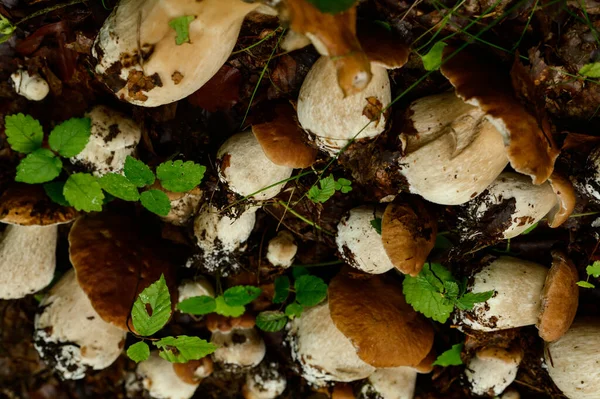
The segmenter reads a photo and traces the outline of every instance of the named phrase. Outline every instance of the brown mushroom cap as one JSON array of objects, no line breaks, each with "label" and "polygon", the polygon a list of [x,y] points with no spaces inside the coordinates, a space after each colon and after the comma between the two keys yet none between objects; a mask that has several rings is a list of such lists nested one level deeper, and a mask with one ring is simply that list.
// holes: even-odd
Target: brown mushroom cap
[{"label": "brown mushroom cap", "polygon": [[464,50],[450,58],[456,49],[449,46],[444,49],[444,61],[441,67],[441,71],[454,87],[457,95],[463,99],[466,103],[477,106],[486,113],[488,118],[502,135],[507,147],[507,155],[513,168],[517,171],[532,177],[534,184],[541,184],[549,178],[553,171],[555,161],[559,154],[559,150],[554,141],[549,126],[540,127],[536,118],[527,111],[514,96],[511,90],[512,86],[506,74],[483,57],[471,54]]},{"label": "brown mushroom cap", "polygon": [[578,274],[576,269],[572,262],[562,253],[558,251],[552,251],[553,260],[551,268],[547,275],[543,291],[541,297],[541,312],[537,325],[540,337],[547,342],[552,342],[557,340],[564,335],[571,325],[575,317],[578,305],[579,290],[576,284],[578,280]]},{"label": "brown mushroom cap", "polygon": [[405,44],[397,37],[379,25],[366,23],[359,25],[358,38],[365,52],[371,63],[376,64],[388,69],[400,68],[406,64],[409,58],[410,52],[409,46]]},{"label": "brown mushroom cap", "polygon": [[[175,373],[183,382],[194,385],[199,383],[202,379],[211,374],[213,370],[213,363],[210,357],[207,356],[203,358],[198,360],[192,360],[185,363],[173,363],[173,369]],[[201,377],[195,372],[202,366],[205,377]]]},{"label": "brown mushroom cap", "polygon": [[74,208],[61,206],[51,201],[44,191],[42,185],[15,184],[4,192],[0,198],[0,222],[11,224],[28,226],[35,225],[42,226],[67,223],[76,218],[78,214]]},{"label": "brown mushroom cap", "polygon": [[331,317],[337,329],[343,333],[353,344],[360,359],[374,367],[382,367],[417,366],[429,353],[433,344],[434,332],[430,323],[405,302],[400,283],[391,282],[387,279],[377,275],[367,279],[353,279],[344,269],[332,279],[328,291]]},{"label": "brown mushroom cap", "polygon": [[70,259],[76,271],[78,282],[90,300],[93,307],[103,320],[128,332],[127,319],[133,332],[133,325],[129,316],[133,304],[139,293],[156,281],[164,274],[171,296],[172,307],[177,303],[177,289],[174,270],[160,243],[136,226],[136,222],[132,217],[106,212],[98,215],[86,215],[75,222],[69,234]]},{"label": "brown mushroom cap", "polygon": [[305,168],[310,166],[315,162],[317,154],[317,150],[307,145],[305,141],[305,134],[299,125],[296,119],[296,114],[292,106],[288,104],[277,104],[270,110],[271,120],[252,125],[252,130],[264,152],[271,162],[277,165],[293,168]]},{"label": "brown mushroom cap", "polygon": [[555,228],[558,227],[568,220],[574,209],[576,204],[576,196],[574,188],[570,180],[554,171],[548,180],[558,199],[558,204],[547,214],[549,227]]},{"label": "brown mushroom cap", "polygon": [[354,399],[356,398],[354,394],[353,389],[351,385],[346,383],[337,383],[334,387],[331,395],[331,399]]},{"label": "brown mushroom cap", "polygon": [[206,325],[209,331],[213,332],[217,331],[224,332],[228,332],[235,328],[243,329],[247,329],[255,327],[255,319],[253,315],[246,313],[240,317],[232,318],[219,315],[215,313],[212,313],[206,316]]},{"label": "brown mushroom cap", "polygon": [[433,364],[437,358],[437,354],[434,348],[431,349],[431,350],[425,358],[416,366],[414,368],[417,372],[422,374],[426,374],[430,373],[433,369],[434,368]]},{"label": "brown mushroom cap", "polygon": [[381,236],[386,253],[394,266],[403,273],[414,276],[418,275],[422,268],[435,244],[437,232],[437,223],[420,201],[412,200],[410,203],[391,203],[386,208],[382,220]]}]

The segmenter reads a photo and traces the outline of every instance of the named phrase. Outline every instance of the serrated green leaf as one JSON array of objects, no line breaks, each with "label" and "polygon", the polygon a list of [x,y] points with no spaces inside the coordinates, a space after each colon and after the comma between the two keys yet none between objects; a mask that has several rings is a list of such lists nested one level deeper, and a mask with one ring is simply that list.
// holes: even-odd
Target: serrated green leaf
[{"label": "serrated green leaf", "polygon": [[191,190],[200,184],[204,176],[206,170],[205,166],[197,164],[192,161],[184,162],[180,160],[175,161],[168,161],[159,165],[156,171],[156,174],[162,185],[165,189],[174,192],[186,192]]},{"label": "serrated green leaf", "polygon": [[440,366],[444,367],[462,365],[463,363],[460,355],[465,344],[460,343],[452,346],[451,349],[448,350],[439,355],[435,361],[432,365],[436,366]]},{"label": "serrated green leaf", "polygon": [[275,279],[274,284],[274,291],[275,291],[273,299],[273,303],[282,303],[286,301],[289,295],[290,281],[287,276],[280,276]]},{"label": "serrated green leaf", "polygon": [[586,64],[579,70],[579,74],[583,76],[595,78],[600,78],[600,62],[593,62],[595,63],[590,63]]},{"label": "serrated green leaf", "polygon": [[335,180],[331,174],[319,181],[318,186],[316,185],[312,186],[309,191],[307,195],[310,200],[316,203],[323,203],[330,199],[335,193]]},{"label": "serrated green leaf", "polygon": [[120,174],[112,173],[107,173],[98,179],[98,181],[103,190],[120,199],[127,201],[137,201],[140,197],[137,187],[124,176]]},{"label": "serrated green leaf", "polygon": [[164,359],[172,363],[185,363],[192,360],[199,360],[215,352],[218,347],[215,345],[197,337],[187,336],[184,335],[176,337],[166,337],[154,342],[155,346],[160,349],[159,356]]},{"label": "serrated green leaf", "polygon": [[124,166],[124,173],[126,178],[139,188],[151,185],[155,182],[155,176],[151,169],[145,164],[141,161],[134,158],[130,156],[127,156]]},{"label": "serrated green leaf", "polygon": [[63,193],[66,199],[76,210],[88,212],[95,211],[101,212],[104,198],[105,198],[99,183],[95,177],[90,174],[84,173],[77,173],[69,176],[64,186]]},{"label": "serrated green leaf", "polygon": [[444,281],[444,289],[445,291],[444,295],[447,299],[451,300],[455,300],[458,297],[459,293],[459,284],[454,281]]},{"label": "serrated green leaf", "polygon": [[310,274],[307,268],[300,266],[296,266],[292,267],[292,274],[295,280],[302,276]]},{"label": "serrated green leaf", "polygon": [[370,221],[371,226],[375,229],[378,234],[381,235],[382,223],[382,218],[376,218]]},{"label": "serrated green leaf", "polygon": [[583,288],[595,288],[595,285],[586,281],[580,281],[576,283],[579,286]]},{"label": "serrated green leaf", "polygon": [[352,182],[350,180],[343,178],[339,178],[335,183],[335,187],[336,191],[339,191],[345,194],[353,190],[351,186]]},{"label": "serrated green leaf", "polygon": [[316,8],[322,12],[331,14],[335,14],[343,12],[349,10],[356,2],[356,0],[308,0],[309,3],[313,4]]},{"label": "serrated green leaf", "polygon": [[70,205],[64,196],[63,192],[65,183],[64,181],[56,181],[44,184],[44,190],[47,196],[54,202],[62,206],[70,206]]},{"label": "serrated green leaf", "polygon": [[14,181],[32,184],[37,184],[49,182],[59,176],[62,170],[62,161],[49,150],[41,148],[32,152],[23,159],[21,161],[17,167],[17,173]]},{"label": "serrated green leaf", "polygon": [[586,272],[588,276],[592,276],[596,278],[600,277],[600,261],[594,261],[592,265],[588,265],[586,268]]},{"label": "serrated green leaf", "polygon": [[239,317],[245,313],[245,306],[229,306],[224,300],[223,296],[218,296],[215,300],[216,304],[215,313],[228,317]]},{"label": "serrated green leaf", "polygon": [[69,158],[78,155],[85,147],[88,144],[91,133],[91,122],[90,118],[72,118],[54,127],[48,138],[48,143],[53,150],[59,153],[62,157]]},{"label": "serrated green leaf", "polygon": [[457,299],[456,304],[457,307],[462,310],[472,310],[476,303],[484,302],[491,298],[494,294],[494,291],[488,291],[475,293],[470,292],[465,294],[461,297]]},{"label": "serrated green leaf", "polygon": [[442,293],[444,281],[455,281],[449,271],[441,265],[436,263],[426,264],[418,276],[414,277],[406,275],[403,284],[403,292],[407,302],[417,311],[424,314],[425,316],[441,323],[445,323],[449,317],[454,307],[453,303],[445,298]]},{"label": "serrated green leaf", "polygon": [[264,331],[270,332],[274,332],[279,331],[284,328],[287,323],[288,318],[283,312],[277,311],[263,311],[257,315],[256,320],[256,326],[260,329]]},{"label": "serrated green leaf", "polygon": [[195,16],[183,16],[176,18],[169,21],[169,26],[176,31],[176,45],[180,45],[187,42],[190,43],[189,30],[189,26],[191,22],[195,20]]},{"label": "serrated green leaf", "polygon": [[9,20],[2,15],[0,13],[0,36],[0,43],[2,43],[9,40],[12,34],[16,29],[16,26],[12,24]]},{"label": "serrated green leaf", "polygon": [[214,298],[209,296],[196,296],[184,300],[177,304],[177,309],[185,313],[196,315],[204,315],[209,314],[215,312],[216,308],[216,303]]},{"label": "serrated green leaf", "polygon": [[261,295],[262,290],[260,288],[253,286],[236,286],[228,289],[224,291],[223,296],[225,303],[230,306],[244,306],[250,303]]},{"label": "serrated green leaf", "polygon": [[13,150],[22,153],[30,153],[40,148],[43,141],[43,130],[41,124],[35,119],[29,115],[20,114],[9,115],[5,116],[5,135],[6,133],[8,143]]},{"label": "serrated green leaf", "polygon": [[168,197],[163,191],[159,190],[149,190],[141,193],[140,198],[141,204],[148,210],[160,216],[167,216],[171,209],[171,205],[170,201]]},{"label": "serrated green leaf", "polygon": [[306,307],[310,307],[315,306],[324,300],[327,295],[327,286],[325,282],[317,276],[305,275],[298,278],[295,282],[294,286],[296,294],[296,298],[297,302]]},{"label": "serrated green leaf", "polygon": [[[171,315],[171,299],[164,275],[161,275],[160,279],[144,289],[139,295],[134,303],[131,314],[133,324],[138,334],[142,336],[150,336],[154,334],[164,327],[168,321]],[[148,314],[147,306],[149,306],[152,314]]]},{"label": "serrated green leaf", "polygon": [[293,319],[295,317],[299,317],[302,315],[304,308],[303,306],[297,303],[293,303],[286,306],[285,311],[286,316]]},{"label": "serrated green leaf", "polygon": [[150,355],[150,348],[144,341],[140,341],[130,346],[127,350],[127,356],[132,360],[137,363],[144,361],[148,359]]},{"label": "serrated green leaf", "polygon": [[428,53],[422,56],[421,56],[424,67],[427,71],[433,71],[439,69],[442,63],[443,51],[447,45],[444,41],[440,41],[435,43]]}]

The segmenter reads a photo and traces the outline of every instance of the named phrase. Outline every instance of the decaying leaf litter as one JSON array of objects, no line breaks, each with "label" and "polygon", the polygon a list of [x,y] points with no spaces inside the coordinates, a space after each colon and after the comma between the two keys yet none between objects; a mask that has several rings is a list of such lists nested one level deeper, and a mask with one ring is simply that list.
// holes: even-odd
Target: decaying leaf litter
[{"label": "decaying leaf litter", "polygon": [[[578,309],[573,331],[595,331],[585,318],[596,316],[598,202],[598,11],[593,1],[362,1],[357,6],[358,40],[341,40],[332,28],[354,22],[353,12],[332,18],[331,14],[303,11],[311,5],[304,1],[282,1],[275,12],[258,13],[257,5],[233,2],[241,33],[194,43],[194,19],[184,13],[159,28],[173,34],[161,55],[158,45],[151,50],[135,42],[132,50],[141,52],[107,72],[115,64],[94,41],[116,2],[9,1],[1,5],[0,87],[2,123],[6,123],[0,137],[0,215],[5,223],[15,223],[18,206],[39,222],[42,205],[57,243],[43,252],[50,269],[35,296],[2,301],[1,393],[7,397],[142,397],[149,394],[130,381],[156,371],[173,373],[162,357],[176,360],[179,343],[189,336],[224,345],[234,331],[248,341],[250,362],[232,371],[229,357],[216,351],[210,365],[193,363],[204,379],[186,383],[194,397],[249,397],[256,377],[287,381],[281,397],[335,397],[353,391],[353,397],[378,397],[376,382],[392,378],[372,368],[411,364],[414,359],[380,359],[376,365],[352,333],[360,321],[345,313],[346,303],[360,303],[357,309],[380,308],[385,320],[405,321],[369,295],[359,301],[347,287],[383,292],[404,288],[405,300],[436,322],[425,321],[424,335],[435,337],[413,356],[430,365],[442,352],[430,374],[418,374],[414,398],[464,398],[475,394],[500,394],[477,380],[501,354],[510,377],[516,377],[506,392],[519,391],[521,397],[570,397],[570,376],[549,376],[546,363],[557,361],[577,343],[571,337],[543,349],[552,333],[567,328]],[[34,348],[41,331],[53,335],[37,317],[57,308],[47,304],[68,280],[73,263],[82,292],[104,320],[114,318],[129,332],[117,350],[139,345],[129,310],[142,288],[157,280],[164,269],[171,287],[171,321],[148,342],[161,356],[152,355],[142,368],[118,352],[112,365],[100,371],[85,369],[85,378],[61,381],[55,363],[42,361]],[[105,159],[107,172],[121,176],[110,151],[128,151],[141,161],[137,173],[118,177],[96,179],[95,164],[83,161],[86,152],[64,151],[55,139],[37,141],[33,148],[15,148],[5,116],[24,114],[39,122],[50,137],[60,123],[95,116],[89,111],[101,104],[131,120],[141,134],[118,150],[111,149]],[[350,383],[330,384],[318,392],[306,384],[309,367],[296,356],[318,336],[301,334],[311,321],[330,313],[336,342],[350,339],[360,357],[360,371]],[[91,260],[98,252],[85,252],[88,242],[74,243],[76,226],[83,239],[92,239],[98,251],[128,243],[132,269],[126,290],[112,277],[96,274]],[[64,158],[28,206],[21,193],[31,188],[15,189],[15,175],[26,179],[22,160],[35,151],[45,163]],[[186,82],[193,72],[179,68],[174,54],[201,43],[197,61],[211,64],[198,73],[197,87]],[[194,307],[191,315],[174,309],[184,280],[204,281],[191,296],[205,308]],[[260,297],[227,304],[232,287],[260,287]],[[502,288],[510,279],[512,257],[534,262],[520,264],[525,277],[522,286]],[[525,310],[520,321],[503,321],[499,297]],[[157,268],[148,277],[137,267],[135,247],[148,247],[149,262]],[[93,237],[103,229],[132,231],[112,243]],[[354,107],[339,106],[335,94],[361,92]],[[28,77],[39,76],[47,83],[40,91],[25,91]],[[64,189],[70,176],[88,200]],[[258,167],[262,181],[244,180],[244,171]],[[32,228],[7,225],[3,239]],[[107,128],[99,148],[121,133]],[[169,75],[151,74],[159,57]],[[85,211],[102,209],[112,216],[105,221]],[[125,298],[122,305],[101,303],[111,295]],[[416,251],[421,261],[406,262],[404,251]],[[592,335],[583,354],[594,355]],[[497,278],[476,293],[472,286]],[[321,293],[321,284],[329,284],[327,303]],[[425,291],[407,292],[407,286],[426,287]],[[582,380],[586,389],[594,389],[594,381]],[[386,273],[360,283],[372,272]],[[118,100],[111,91],[141,106]],[[425,118],[430,110],[440,127]],[[392,340],[384,343],[398,349],[402,344]],[[182,365],[175,375],[187,375]]]}]

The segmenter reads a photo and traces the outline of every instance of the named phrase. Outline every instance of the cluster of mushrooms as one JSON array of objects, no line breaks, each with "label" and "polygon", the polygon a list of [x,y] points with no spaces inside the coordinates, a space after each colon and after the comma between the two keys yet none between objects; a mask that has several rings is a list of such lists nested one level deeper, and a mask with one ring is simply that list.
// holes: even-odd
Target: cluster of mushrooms
[{"label": "cluster of mushrooms", "polygon": [[[456,206],[461,239],[467,242],[512,239],[543,219],[554,229],[564,223],[575,208],[575,190],[569,178],[553,172],[559,151],[547,128],[514,98],[509,86],[468,52],[446,47],[441,71],[455,90],[418,99],[408,106],[406,125],[394,127],[403,155],[395,165],[406,193],[353,208],[339,221],[335,238],[339,257],[346,264],[329,284],[327,300],[287,323],[285,343],[301,376],[314,388],[326,392],[333,386],[333,398],[413,399],[418,374],[432,372],[435,358],[433,323],[407,305],[402,292],[401,275],[418,276],[434,247],[438,228],[430,203]],[[302,84],[296,107],[281,103],[272,108],[272,117],[226,139],[215,156],[221,188],[241,200],[232,208],[210,201],[211,195],[198,187],[186,193],[168,193],[173,209],[162,221],[178,226],[190,226],[203,269],[214,273],[245,250],[263,203],[285,193],[287,181],[296,169],[309,168],[319,156],[336,157],[351,142],[370,142],[386,131],[392,97],[387,69],[403,67],[411,50],[393,38],[356,35],[356,8],[338,15],[323,14],[304,0],[257,2],[234,0],[121,0],[102,28],[93,46],[96,76],[120,99],[144,107],[155,107],[183,99],[207,83],[230,56],[244,19],[251,11],[277,15],[292,28],[282,43],[289,52],[312,43],[321,55]],[[72,267],[45,293],[35,320],[34,344],[41,357],[64,379],[82,379],[88,371],[108,368],[123,352],[127,333],[135,333],[129,314],[135,297],[162,274],[166,279],[174,303],[197,295],[215,296],[215,288],[203,276],[177,283],[177,267],[161,244],[139,228],[133,216],[107,213],[83,215],[50,202],[38,186],[14,185],[0,197],[0,221],[8,224],[0,239],[0,299],[16,299],[43,290],[54,279],[58,225],[70,223],[69,254]],[[600,338],[600,320],[575,318],[578,304],[577,271],[564,252],[554,251],[550,266],[508,256],[487,257],[472,265],[466,292],[494,291],[493,297],[469,310],[454,312],[452,322],[463,331],[491,332],[535,325],[546,344],[546,367],[553,381],[569,399],[597,398],[600,391],[599,355],[593,348]],[[205,323],[218,350],[209,357],[183,364],[171,364],[153,352],[125,381],[128,392],[147,392],[152,398],[175,399],[191,398],[202,380],[212,374],[214,365],[246,375],[242,395],[247,399],[274,399],[290,388],[278,364],[266,357],[266,345],[251,313],[235,319],[209,314]],[[99,175],[123,172],[125,157],[135,156],[142,129],[127,116],[101,105],[87,112],[92,122],[92,138],[86,148],[71,161]],[[515,379],[524,349],[512,344],[479,348],[466,361],[465,380],[474,395],[500,396]],[[283,229],[265,245],[268,265],[282,273],[292,265],[300,244],[292,233]],[[49,88],[42,78],[21,71],[12,76],[17,92],[33,101],[43,100]],[[178,46],[168,20],[191,14],[190,43]],[[578,183],[591,197],[600,200],[597,177]],[[594,151],[588,160],[600,176],[600,151]],[[382,219],[381,233],[373,228],[371,221]],[[370,105],[381,111],[374,116],[364,111]],[[507,391],[502,398],[515,398],[515,391]]]}]

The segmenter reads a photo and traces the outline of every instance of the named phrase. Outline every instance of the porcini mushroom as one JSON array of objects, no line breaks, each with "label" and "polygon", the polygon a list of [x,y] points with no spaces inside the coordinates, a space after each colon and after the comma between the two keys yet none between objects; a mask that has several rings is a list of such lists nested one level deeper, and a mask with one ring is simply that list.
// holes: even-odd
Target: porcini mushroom
[{"label": "porcini mushroom", "polygon": [[417,373],[412,367],[397,367],[395,368],[385,368],[379,369],[369,376],[366,383],[361,389],[361,399],[374,397],[382,399],[413,399],[416,385]]},{"label": "porcini mushroom", "polygon": [[171,207],[169,214],[160,218],[165,222],[170,223],[176,226],[183,226],[195,215],[203,198],[201,189],[197,187],[189,191],[181,193],[177,193],[169,191],[163,188],[158,179],[153,185],[148,188],[153,189],[157,189],[165,192],[170,201]]},{"label": "porcini mushroom", "polygon": [[267,249],[267,259],[273,266],[287,268],[291,266],[298,249],[293,236],[288,230],[282,230],[273,238],[269,241]]},{"label": "porcini mushroom", "polygon": [[488,347],[478,351],[469,361],[466,367],[465,374],[469,382],[472,393],[476,395],[482,395],[499,396],[515,380],[519,366],[523,357],[523,350],[517,347],[509,349],[497,347]]},{"label": "porcini mushroom", "polygon": [[211,375],[213,371],[213,363],[210,357],[208,356],[198,360],[192,360],[185,363],[173,363],[172,366],[175,373],[181,380],[189,384],[198,384],[205,378]]},{"label": "porcini mushroom", "polygon": [[212,355],[215,362],[217,362],[226,367],[240,367],[244,368],[258,365],[264,357],[266,352],[266,347],[262,338],[254,327],[255,323],[254,318],[247,316],[242,316],[229,323],[217,322],[207,323],[207,326],[212,333],[210,342],[214,344],[218,347]]},{"label": "porcini mushroom", "polygon": [[67,223],[73,220],[77,214],[73,208],[62,207],[51,201],[46,195],[42,187],[35,185],[15,184],[4,192],[0,198],[0,222],[8,225],[4,231],[0,233],[0,286],[0,299],[17,299],[36,292],[47,286],[53,280],[56,264],[56,248],[58,233],[58,224]]},{"label": "porcini mushroom", "polygon": [[70,269],[49,292],[40,303],[41,313],[36,316],[35,323],[34,344],[42,359],[65,379],[79,379],[84,378],[87,369],[101,370],[109,366],[118,358],[122,351],[126,333],[116,327],[104,322],[94,309],[89,300],[77,282],[74,271]]},{"label": "porcini mushroom", "polygon": [[49,94],[49,84],[38,74],[34,74],[30,75],[28,71],[20,69],[11,75],[11,79],[13,83],[16,93],[32,101],[41,101]]},{"label": "porcini mushroom", "polygon": [[149,393],[152,398],[171,399],[190,399],[194,394],[200,382],[191,383],[181,379],[175,371],[173,364],[161,358],[157,351],[152,351],[149,358],[139,363],[136,370],[136,375],[142,379],[142,387]]},{"label": "porcini mushroom", "polygon": [[181,302],[192,297],[201,296],[206,296],[215,297],[214,288],[206,278],[201,276],[191,280],[186,280],[182,281],[178,288],[178,298],[179,302]]},{"label": "porcini mushroom", "polygon": [[286,378],[278,369],[279,365],[275,362],[263,362],[257,367],[249,372],[246,377],[246,382],[243,389],[243,393],[244,399],[276,399],[285,391],[287,383]]}]

